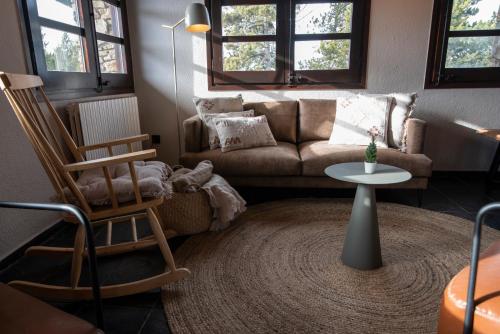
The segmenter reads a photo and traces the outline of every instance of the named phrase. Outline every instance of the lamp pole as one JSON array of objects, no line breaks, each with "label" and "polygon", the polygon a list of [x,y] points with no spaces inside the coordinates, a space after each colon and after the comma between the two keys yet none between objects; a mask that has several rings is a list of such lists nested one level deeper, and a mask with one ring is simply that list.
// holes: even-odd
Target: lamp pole
[{"label": "lamp pole", "polygon": [[176,62],[176,53],[175,30],[182,22],[186,22],[186,31],[193,33],[198,32],[208,32],[211,28],[209,14],[207,9],[202,3],[191,3],[186,9],[184,17],[173,25],[161,25],[163,27],[171,30],[172,46],[173,71],[174,77],[174,88],[176,111],[178,142],[178,160],[179,162],[182,152],[180,115],[178,99],[177,73]]},{"label": "lamp pole", "polygon": [[181,142],[181,133],[180,118],[180,114],[178,100],[178,89],[177,80],[176,57],[176,51],[175,34],[175,30],[181,23],[185,21],[185,18],[183,18],[173,25],[161,25],[165,28],[170,29],[171,33],[172,45],[173,72],[174,80],[174,94],[175,98],[176,116],[177,129],[178,145],[178,161],[179,161],[182,153]]}]

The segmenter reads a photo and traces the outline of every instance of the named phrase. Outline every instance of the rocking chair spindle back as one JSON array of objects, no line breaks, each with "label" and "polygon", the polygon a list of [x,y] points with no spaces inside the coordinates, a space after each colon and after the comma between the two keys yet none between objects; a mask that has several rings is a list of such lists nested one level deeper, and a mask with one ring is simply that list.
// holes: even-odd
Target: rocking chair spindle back
[{"label": "rocking chair spindle back", "polygon": [[[141,161],[156,157],[156,149],[133,152],[132,143],[149,139],[149,135],[142,135],[119,139],[100,144],[78,147],[75,143],[46,94],[40,77],[31,75],[15,74],[0,72],[0,88],[6,96],[16,116],[40,161],[56,192],[62,202],[70,203],[67,195],[68,190],[94,225],[108,223],[108,244],[96,247],[96,254],[101,256],[123,253],[158,245],[169,270],[161,274],[138,281],[122,284],[102,286],[102,298],[114,297],[143,292],[186,277],[190,272],[184,268],[177,268],[166,239],[176,234],[173,230],[162,231],[157,208],[166,198],[143,198],[140,191],[134,161]],[[28,249],[27,254],[72,254],[70,287],[50,285],[23,281],[14,281],[9,284],[34,295],[44,298],[68,300],[81,299],[90,299],[92,295],[90,287],[78,287],[83,259],[86,255],[84,229],[80,226],[77,231],[73,248],[64,248],[35,246]],[[105,178],[111,205],[102,207],[91,206],[77,184],[79,173],[90,169],[101,169]],[[132,181],[135,200],[125,203],[119,203],[113,185],[110,168],[123,163],[127,163]],[[112,223],[130,222],[132,229],[132,241],[112,244]],[[150,237],[138,238],[135,225],[137,217],[147,217],[153,233]],[[85,153],[89,151],[106,147],[109,153],[109,157],[93,160],[86,160]],[[127,144],[129,153],[113,156],[113,146]],[[70,153],[74,162],[69,161],[66,152]]]}]

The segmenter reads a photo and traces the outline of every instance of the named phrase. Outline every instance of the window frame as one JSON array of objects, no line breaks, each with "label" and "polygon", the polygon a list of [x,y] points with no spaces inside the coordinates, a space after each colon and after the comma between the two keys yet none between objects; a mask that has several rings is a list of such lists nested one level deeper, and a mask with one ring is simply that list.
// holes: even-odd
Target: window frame
[{"label": "window frame", "polygon": [[[366,79],[370,10],[371,0],[289,0],[285,1],[267,0],[204,0],[212,19],[212,30],[206,33],[208,89],[213,91],[236,90],[307,90],[330,89],[361,89],[366,88]],[[277,8],[276,29],[276,71],[223,71],[222,42],[267,41],[270,36],[222,36],[222,27],[221,10],[223,5],[258,5],[261,4],[276,4]],[[353,3],[352,29],[350,33],[308,34],[294,35],[295,25],[295,5],[311,3],[330,3],[339,2]],[[347,37],[351,40],[350,69],[346,70],[324,70],[294,71],[294,41],[309,40],[318,40],[343,39]]]},{"label": "window frame", "polygon": [[[126,0],[102,0],[107,3],[120,8],[121,11],[123,38],[103,34],[96,31],[94,19],[92,0],[79,0],[81,13],[81,27],[74,26],[38,16],[36,0],[17,0],[21,22],[21,26],[24,39],[28,69],[30,73],[40,76],[44,82],[47,94],[54,100],[60,100],[85,97],[130,93],[134,91],[133,75],[126,7]],[[65,32],[72,33],[84,38],[82,45],[88,72],[75,72],[47,71],[41,31],[41,26]],[[127,73],[101,73],[97,44],[98,40],[124,45]]]},{"label": "window frame", "polygon": [[[283,75],[285,65],[283,60],[284,58],[284,50],[283,41],[279,37],[283,32],[284,27],[282,22],[278,18],[278,13],[277,17],[276,35],[235,36],[223,36],[222,31],[222,24],[212,24],[212,30],[210,34],[213,39],[213,43],[221,46],[212,50],[213,52],[213,61],[212,65],[215,73],[221,73],[212,79],[215,85],[225,84],[225,78],[235,81],[243,80],[249,84],[260,84],[276,82],[279,77]],[[223,72],[223,43],[232,42],[266,42],[268,41],[276,43],[276,71],[237,71]],[[277,14],[283,7],[283,2],[270,0],[245,0],[241,1],[235,0],[213,0],[211,5],[221,7],[227,5],[248,5],[271,4],[276,4],[277,8]],[[221,11],[214,11],[212,14],[212,22],[218,22],[222,23]]]},{"label": "window frame", "polygon": [[448,39],[452,37],[467,37],[500,36],[500,30],[480,30],[450,31],[451,16],[453,7],[453,0],[435,0],[434,5],[428,55],[424,89],[455,88],[491,88],[500,87],[500,67],[470,68],[445,68],[448,43]]}]

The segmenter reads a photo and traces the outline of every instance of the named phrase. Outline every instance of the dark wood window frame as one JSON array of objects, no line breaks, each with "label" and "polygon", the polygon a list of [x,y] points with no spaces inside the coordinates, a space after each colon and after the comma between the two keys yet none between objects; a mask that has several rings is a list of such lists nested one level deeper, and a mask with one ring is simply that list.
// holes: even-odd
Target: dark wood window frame
[{"label": "dark wood window frame", "polygon": [[435,0],[434,5],[426,74],[425,85],[425,89],[442,88],[487,88],[500,87],[500,68],[493,67],[483,68],[445,68],[448,39],[451,37],[470,37],[493,36],[500,36],[500,30],[478,30],[456,31],[450,31],[450,24],[453,4],[453,0]]},{"label": "dark wood window frame", "polygon": [[[284,90],[351,89],[362,89],[366,87],[366,78],[370,9],[370,0],[288,0],[284,1],[276,0],[206,0],[205,2],[211,15],[212,21],[212,30],[207,33],[207,63],[208,89],[216,91],[221,90]],[[330,3],[333,2],[342,2],[353,3],[352,29],[350,33],[309,34],[293,34],[295,27],[295,5],[311,3]],[[350,70],[298,71],[294,69],[293,53],[295,41],[318,40],[335,40],[339,39],[351,39]],[[222,36],[221,7],[225,5],[255,5],[258,4],[277,4],[277,28],[276,35],[266,36]],[[222,46],[223,42],[250,42],[253,41],[276,41],[276,71],[233,71],[223,72]]]},{"label": "dark wood window frame", "polygon": [[[92,0],[80,0],[80,6],[82,26],[78,27],[38,16],[36,0],[17,0],[21,21],[21,26],[24,39],[28,69],[30,73],[38,75],[42,78],[48,95],[54,100],[60,100],[128,93],[134,92],[133,78],[126,5],[124,0],[103,0],[105,2],[121,9],[123,38],[100,33],[96,31],[94,19]],[[78,35],[86,38],[83,46],[88,72],[70,72],[48,71],[46,65],[41,30],[42,26]],[[98,41],[103,41],[124,45],[127,73],[102,73],[98,59]]]}]

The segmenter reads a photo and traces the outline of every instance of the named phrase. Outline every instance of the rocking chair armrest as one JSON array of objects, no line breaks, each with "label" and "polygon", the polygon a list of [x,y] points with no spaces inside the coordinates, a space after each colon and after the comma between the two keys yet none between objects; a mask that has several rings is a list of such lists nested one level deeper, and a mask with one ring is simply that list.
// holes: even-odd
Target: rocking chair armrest
[{"label": "rocking chair armrest", "polygon": [[78,147],[78,150],[83,153],[87,151],[95,150],[97,149],[111,147],[119,145],[128,144],[136,142],[140,142],[149,140],[151,135],[147,134],[140,134],[142,135],[131,136],[97,144],[90,145],[86,146],[82,146]]},{"label": "rocking chair armrest", "polygon": [[155,149],[149,149],[147,150],[139,151],[110,157],[69,164],[64,165],[64,170],[67,172],[83,171],[85,170],[113,166],[121,163],[137,161],[142,161],[148,159],[155,158],[157,153]]}]

